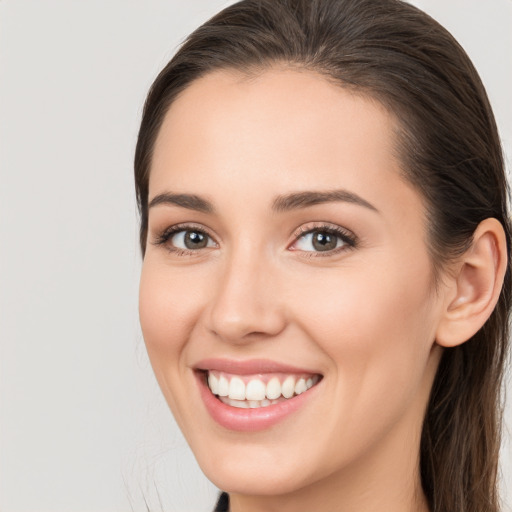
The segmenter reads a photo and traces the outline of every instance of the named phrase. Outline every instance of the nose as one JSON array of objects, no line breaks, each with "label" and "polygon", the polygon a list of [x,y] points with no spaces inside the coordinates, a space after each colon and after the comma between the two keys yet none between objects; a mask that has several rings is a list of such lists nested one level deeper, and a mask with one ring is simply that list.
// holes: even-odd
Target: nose
[{"label": "nose", "polygon": [[285,328],[286,320],[279,293],[275,271],[270,263],[254,251],[242,251],[223,262],[223,269],[217,277],[216,286],[207,317],[210,331],[226,342],[237,344],[246,343],[250,340],[263,339],[275,336]]}]

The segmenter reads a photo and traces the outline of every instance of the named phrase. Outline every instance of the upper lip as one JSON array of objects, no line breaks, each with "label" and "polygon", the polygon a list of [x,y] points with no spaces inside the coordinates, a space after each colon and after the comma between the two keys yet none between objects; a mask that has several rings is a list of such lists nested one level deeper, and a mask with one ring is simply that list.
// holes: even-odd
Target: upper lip
[{"label": "upper lip", "polygon": [[242,375],[269,373],[275,373],[310,374],[314,375],[320,373],[313,370],[299,367],[270,360],[263,359],[238,360],[223,358],[209,358],[200,361],[194,365],[194,369],[206,371],[209,370],[215,370],[227,373]]}]

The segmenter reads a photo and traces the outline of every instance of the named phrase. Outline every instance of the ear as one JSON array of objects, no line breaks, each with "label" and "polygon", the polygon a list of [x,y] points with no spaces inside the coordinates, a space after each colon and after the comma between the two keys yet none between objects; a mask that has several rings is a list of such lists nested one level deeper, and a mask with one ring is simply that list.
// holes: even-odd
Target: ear
[{"label": "ear", "polygon": [[457,262],[454,273],[448,279],[446,302],[436,334],[436,343],[444,347],[451,347],[461,344],[471,338],[484,324],[492,313],[500,295],[507,266],[507,250],[504,230],[500,222],[493,218],[488,218],[479,224],[474,234],[471,246]]}]

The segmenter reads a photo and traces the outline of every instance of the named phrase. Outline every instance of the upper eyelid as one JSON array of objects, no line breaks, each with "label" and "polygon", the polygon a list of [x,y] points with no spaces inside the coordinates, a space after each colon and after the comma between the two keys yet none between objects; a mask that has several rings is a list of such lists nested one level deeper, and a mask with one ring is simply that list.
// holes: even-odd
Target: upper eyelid
[{"label": "upper eyelid", "polygon": [[339,233],[340,232],[346,235],[348,238],[357,239],[357,237],[350,229],[343,227],[339,225],[328,222],[322,222],[314,221],[316,222],[303,224],[294,230],[290,236],[294,237],[296,239],[312,232],[324,230],[327,231],[331,231],[335,233]]},{"label": "upper eyelid", "polygon": [[174,225],[170,226],[163,230],[162,234],[177,233],[183,231],[197,231],[202,232],[209,236],[213,239],[217,238],[210,229],[200,224],[192,223],[179,223]]},{"label": "upper eyelid", "polygon": [[[332,230],[336,232],[341,231],[349,236],[356,238],[352,231],[339,225],[328,222],[324,222],[314,221],[315,222],[303,224],[297,228],[294,229],[290,235],[292,237],[299,237],[314,231],[323,229],[326,230]],[[213,238],[217,238],[210,229],[203,225],[198,223],[179,223],[166,227],[161,233],[163,234],[167,233],[191,230],[203,231],[205,233],[209,235]]]}]

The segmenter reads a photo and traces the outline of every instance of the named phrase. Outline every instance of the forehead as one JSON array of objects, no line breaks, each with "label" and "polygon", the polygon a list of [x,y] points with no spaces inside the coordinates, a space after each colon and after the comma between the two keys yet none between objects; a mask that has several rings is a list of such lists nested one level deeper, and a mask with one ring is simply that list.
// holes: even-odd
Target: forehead
[{"label": "forehead", "polygon": [[150,197],[170,189],[174,192],[192,192],[208,196],[215,195],[218,188],[238,189],[252,200],[257,194],[264,202],[272,194],[286,193],[291,190],[344,188],[361,195],[373,203],[381,203],[384,195],[392,201],[398,187],[406,187],[408,194],[417,195],[401,177],[399,161],[394,156],[396,121],[380,103],[370,98],[361,96],[330,82],[315,72],[295,69],[272,69],[252,76],[226,71],[215,72],[193,82],[173,103],[166,115],[155,144],[150,180]]}]

